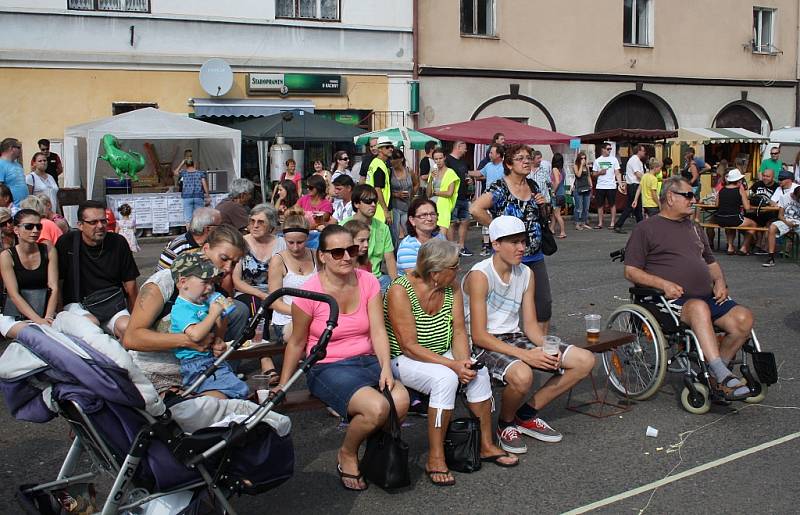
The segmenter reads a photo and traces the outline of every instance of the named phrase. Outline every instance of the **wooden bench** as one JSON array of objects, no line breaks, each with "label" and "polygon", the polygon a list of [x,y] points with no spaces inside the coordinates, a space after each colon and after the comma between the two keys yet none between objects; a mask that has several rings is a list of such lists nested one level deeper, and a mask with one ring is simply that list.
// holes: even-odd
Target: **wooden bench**
[{"label": "wooden bench", "polygon": [[706,222],[698,224],[701,228],[713,230],[716,234],[716,249],[720,249],[721,237],[723,230],[732,230],[737,232],[737,246],[740,246],[741,242],[741,231],[750,232],[760,232],[767,233],[770,229],[767,227],[723,227],[713,223],[704,223]]}]

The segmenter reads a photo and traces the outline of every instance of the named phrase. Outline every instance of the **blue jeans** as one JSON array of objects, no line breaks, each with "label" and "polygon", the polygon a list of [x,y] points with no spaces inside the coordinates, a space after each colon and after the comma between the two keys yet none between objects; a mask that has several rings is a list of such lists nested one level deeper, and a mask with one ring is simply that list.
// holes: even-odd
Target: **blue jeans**
[{"label": "blue jeans", "polygon": [[588,216],[591,192],[589,191],[585,193],[574,193],[573,197],[574,201],[574,213],[573,218],[575,223],[588,224]]},{"label": "blue jeans", "polygon": [[306,378],[308,388],[312,395],[316,397],[333,409],[342,417],[348,418],[347,407],[352,396],[363,387],[377,387],[380,381],[381,368],[375,355],[363,355],[343,359],[335,362],[318,364],[309,369]]},{"label": "blue jeans", "polygon": [[[246,399],[249,394],[249,390],[248,385],[238,378],[228,363],[224,362],[219,368],[200,385],[196,391],[198,393],[209,391],[219,391],[231,399]],[[209,352],[208,355],[199,355],[196,357],[180,360],[180,370],[184,387],[188,387],[209,367],[214,363],[215,359]]]},{"label": "blue jeans", "polygon": [[184,214],[187,224],[190,222],[194,211],[197,208],[204,207],[205,205],[204,197],[183,197],[182,200],[183,202]]}]

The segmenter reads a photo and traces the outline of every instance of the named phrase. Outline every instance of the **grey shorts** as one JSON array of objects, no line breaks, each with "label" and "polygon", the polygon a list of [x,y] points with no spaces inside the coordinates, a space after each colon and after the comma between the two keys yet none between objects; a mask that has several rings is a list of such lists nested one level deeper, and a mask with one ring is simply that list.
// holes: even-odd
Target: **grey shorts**
[{"label": "grey shorts", "polygon": [[[506,383],[505,376],[511,366],[518,362],[522,361],[510,355],[503,353],[494,351],[484,350],[481,359],[485,364],[491,376],[497,380]],[[494,336],[505,343],[519,348],[529,350],[537,347],[522,333],[503,333]],[[573,346],[562,343],[559,348],[561,355],[562,363],[564,358]],[[555,370],[543,370],[541,371],[557,374],[563,374],[563,369]]]}]

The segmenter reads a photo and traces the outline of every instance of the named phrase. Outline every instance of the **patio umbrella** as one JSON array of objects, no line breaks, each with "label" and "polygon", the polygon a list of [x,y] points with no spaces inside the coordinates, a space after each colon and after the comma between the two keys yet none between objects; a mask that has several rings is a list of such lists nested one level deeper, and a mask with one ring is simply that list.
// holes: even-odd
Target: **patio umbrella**
[{"label": "patio umbrella", "polygon": [[517,143],[532,145],[568,144],[572,136],[524,124],[503,117],[489,117],[481,119],[420,129],[426,134],[448,141],[460,140],[469,143],[477,143],[490,144],[494,134],[499,132],[504,133],[506,144]]},{"label": "patio umbrella", "polygon": [[429,141],[433,141],[438,144],[440,143],[438,139],[427,135],[415,130],[404,127],[393,127],[357,135],[353,140],[356,145],[366,145],[373,138],[386,137],[395,142],[395,146],[404,146],[404,141],[410,141],[410,148],[416,150],[424,150],[425,144]]}]

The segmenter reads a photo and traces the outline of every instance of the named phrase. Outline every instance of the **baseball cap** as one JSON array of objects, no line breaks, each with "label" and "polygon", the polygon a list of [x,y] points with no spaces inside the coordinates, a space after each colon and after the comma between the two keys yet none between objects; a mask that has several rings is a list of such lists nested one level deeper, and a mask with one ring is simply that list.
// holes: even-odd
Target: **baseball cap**
[{"label": "baseball cap", "polygon": [[793,173],[786,170],[783,170],[779,172],[778,177],[778,181],[789,180],[793,180],[794,178]]},{"label": "baseball cap", "polygon": [[394,146],[394,145],[393,141],[389,138],[385,136],[380,136],[382,137],[379,137],[376,143],[376,147],[389,146]]},{"label": "baseball cap", "polygon": [[171,267],[172,276],[176,280],[180,277],[186,277],[193,276],[202,279],[209,279],[214,278],[222,274],[222,271],[215,266],[208,258],[201,254],[197,253],[183,253],[174,260]]},{"label": "baseball cap", "polygon": [[504,215],[496,218],[489,224],[489,236],[491,241],[495,241],[501,238],[527,232],[524,222],[519,218],[512,216]]}]

